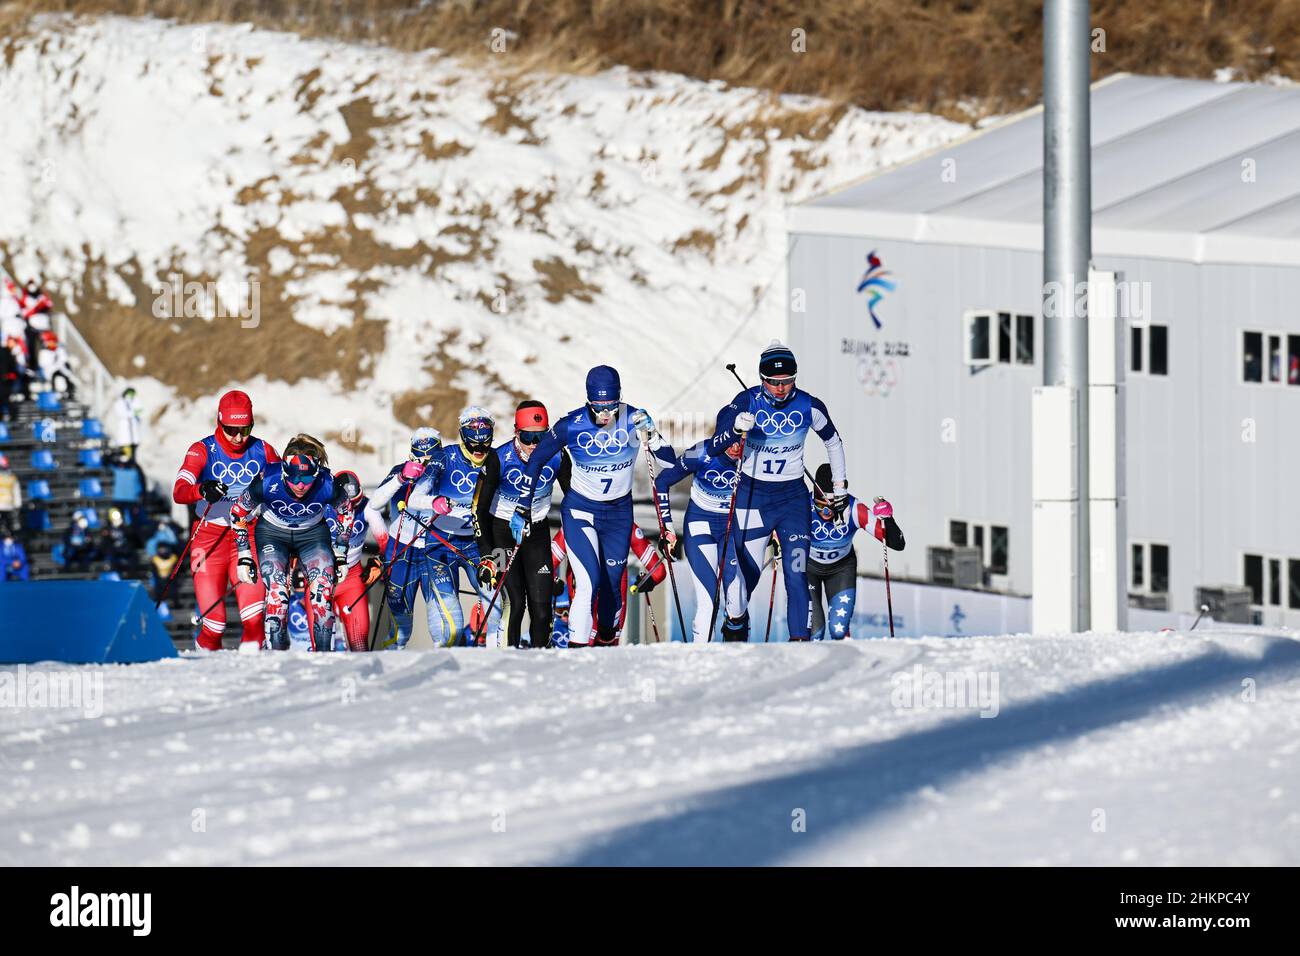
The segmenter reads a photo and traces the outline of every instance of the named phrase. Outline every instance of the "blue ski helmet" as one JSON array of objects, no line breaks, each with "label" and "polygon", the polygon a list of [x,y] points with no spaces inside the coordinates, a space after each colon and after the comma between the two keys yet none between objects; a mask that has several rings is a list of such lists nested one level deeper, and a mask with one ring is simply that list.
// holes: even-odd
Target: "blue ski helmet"
[{"label": "blue ski helmet", "polygon": [[282,467],[283,475],[286,483],[300,485],[312,483],[320,473],[321,465],[319,461],[311,455],[303,454],[295,454],[285,458]]},{"label": "blue ski helmet", "polygon": [[621,395],[621,384],[619,374],[613,367],[602,365],[591,368],[586,377],[586,398],[589,403],[603,403],[620,401]]},{"label": "blue ski helmet", "polygon": [[426,426],[417,429],[412,435],[410,442],[410,459],[417,461],[428,461],[442,447],[442,439],[437,430],[431,427]]},{"label": "blue ski helmet", "polygon": [[458,421],[460,442],[466,452],[478,465],[491,449],[494,436],[494,420],[490,412],[480,406],[470,406],[462,411]]}]

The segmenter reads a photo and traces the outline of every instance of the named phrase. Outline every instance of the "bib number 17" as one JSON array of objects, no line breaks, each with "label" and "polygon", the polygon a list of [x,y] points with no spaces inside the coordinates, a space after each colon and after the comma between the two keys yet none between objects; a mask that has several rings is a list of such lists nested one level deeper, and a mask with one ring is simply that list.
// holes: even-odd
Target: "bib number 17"
[{"label": "bib number 17", "polygon": [[764,461],[764,466],[763,470],[765,474],[783,474],[784,466],[787,460],[783,459],[768,459]]}]

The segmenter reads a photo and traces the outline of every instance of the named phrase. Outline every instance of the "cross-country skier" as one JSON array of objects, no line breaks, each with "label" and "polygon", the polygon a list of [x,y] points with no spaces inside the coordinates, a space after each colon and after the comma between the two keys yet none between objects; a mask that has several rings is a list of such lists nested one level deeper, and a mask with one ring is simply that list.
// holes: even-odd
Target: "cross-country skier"
[{"label": "cross-country skier", "polygon": [[743,586],[734,593],[729,588],[724,638],[747,640],[748,621],[747,604],[758,582],[764,549],[774,529],[780,537],[790,641],[807,641],[811,632],[809,589],[806,571],[811,525],[806,488],[803,481],[804,447],[810,430],[824,441],[832,474],[831,505],[837,519],[849,503],[843,443],[822,400],[796,388],[797,363],[792,350],[775,340],[761,355],[759,364],[760,384],[741,391],[718,415],[716,431],[707,451],[719,458],[729,446],[744,439],[744,456],[736,492],[732,547],[736,547]]},{"label": "cross-country skier", "polygon": [[[829,465],[823,464],[817,470],[814,487],[810,495],[811,511],[811,544],[807,572],[812,594],[812,640],[821,640],[828,636],[837,640],[849,637],[856,596],[857,561],[853,545],[854,534],[860,530],[867,531],[892,550],[901,551],[905,546],[904,535],[894,519],[892,505],[883,498],[871,506],[851,496],[841,519],[837,521],[832,500],[833,479]],[[827,608],[823,612],[823,592]]]},{"label": "cross-country skier", "polygon": [[[226,624],[225,595],[233,586],[240,611],[243,647],[255,650],[262,645],[265,589],[261,582],[240,583],[237,578],[235,537],[230,533],[230,510],[232,504],[266,468],[281,460],[270,444],[251,435],[254,424],[252,404],[248,395],[238,390],[225,393],[218,403],[215,433],[191,444],[173,485],[173,501],[195,508],[199,523],[189,554],[197,607],[205,612],[196,642],[200,650],[219,651]],[[256,530],[251,522],[247,532],[255,540]]]},{"label": "cross-country skier", "polygon": [[[726,447],[720,457],[708,454],[709,440],[704,440],[688,448],[672,466],[656,475],[656,492],[670,548],[675,543],[676,533],[672,523],[668,490],[688,475],[693,476],[689,502],[683,523],[685,553],[694,582],[696,608],[692,625],[693,641],[700,642],[710,641],[709,626],[713,616],[713,600],[718,593],[718,560],[726,534],[731,498],[736,486],[736,467],[742,447],[738,441]],[[723,587],[733,589],[739,585],[735,571],[734,556],[728,551],[728,566],[732,571],[724,575]]]},{"label": "cross-country skier", "polygon": [[441,434],[427,425],[412,433],[407,461],[393,467],[371,496],[367,509],[369,521],[375,529],[388,574],[385,597],[394,622],[397,648],[405,647],[412,634],[416,590],[424,594],[430,633],[436,635],[440,617],[434,585],[434,562],[426,559],[427,544],[433,540],[427,531],[438,512],[449,512],[452,503],[436,493],[443,466]]},{"label": "cross-country skier", "polygon": [[[348,534],[351,527],[351,501],[360,492],[354,477],[332,476],[323,444],[307,434],[298,434],[286,445],[282,462],[270,465],[247,487],[230,511],[235,526],[239,580],[251,584],[259,578],[266,584],[265,648],[284,651],[290,645],[287,625],[290,585],[290,561],[296,557],[305,577],[312,622],[311,638],[313,651],[332,651],[334,624],[332,597],[334,586],[346,573]],[[257,530],[258,562],[254,561],[247,524],[260,516],[262,520]],[[366,650],[363,645],[352,650]]]},{"label": "cross-country skier", "polygon": [[[495,425],[492,415],[481,406],[469,406],[458,416],[458,444],[442,448],[442,467],[436,492],[450,503],[448,510],[438,512],[433,521],[434,533],[426,549],[426,556],[437,564],[433,581],[439,604],[438,631],[431,630],[435,645],[477,644],[475,629],[467,626],[458,596],[460,571],[464,572],[471,587],[475,588],[484,607],[490,603],[503,569],[480,551],[476,538],[475,495],[481,472],[492,453]],[[499,636],[501,620],[501,601],[498,595],[483,635]]]},{"label": "cross-country skier", "polygon": [[[532,454],[523,486],[523,496],[510,523],[516,541],[522,540],[530,524],[532,499],[539,487],[542,469],[562,449],[572,464],[572,483],[560,506],[568,560],[576,578],[570,620],[570,647],[616,645],[618,638],[617,624],[626,596],[624,578],[633,519],[631,490],[637,457],[643,442],[667,467],[673,463],[673,450],[657,433],[650,413],[621,402],[621,381],[616,370],[608,366],[592,367],[586,378],[586,403],[558,420]],[[594,641],[589,638],[593,616],[598,624]]]},{"label": "cross-country skier", "polygon": [[[369,644],[370,618],[368,600],[358,600],[368,584],[362,562],[363,549],[369,528],[368,500],[364,494],[358,477],[353,471],[337,471],[334,476],[336,482],[343,482],[355,492],[349,500],[350,528],[338,527],[338,520],[347,521],[349,517],[327,518],[332,539],[339,540],[340,534],[347,543],[346,574],[333,588],[332,601],[336,622],[341,620],[349,651],[367,651]],[[311,607],[308,603],[307,610],[310,621]]]},{"label": "cross-country skier", "polygon": [[[546,523],[551,503],[553,487],[563,456],[557,451],[539,472],[538,485],[533,494],[529,525],[504,583],[507,600],[507,642],[510,647],[545,648],[551,636],[553,586],[549,533]],[[524,475],[532,454],[546,434],[550,424],[546,408],[541,402],[531,400],[520,403],[515,412],[515,436],[488,456],[478,480],[476,499],[476,525],[480,553],[485,561],[504,564],[514,544],[510,522],[522,498]],[[529,616],[529,639],[521,644],[522,619],[526,608]]]}]

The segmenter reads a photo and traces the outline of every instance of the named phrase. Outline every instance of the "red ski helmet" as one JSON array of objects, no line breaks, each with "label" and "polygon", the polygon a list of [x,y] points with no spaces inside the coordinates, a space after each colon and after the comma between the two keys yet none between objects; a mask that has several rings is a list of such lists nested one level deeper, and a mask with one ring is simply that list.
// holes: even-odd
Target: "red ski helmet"
[{"label": "red ski helmet", "polygon": [[250,398],[244,391],[232,390],[224,394],[219,401],[218,410],[218,424],[235,428],[250,427],[254,424],[252,403]]}]

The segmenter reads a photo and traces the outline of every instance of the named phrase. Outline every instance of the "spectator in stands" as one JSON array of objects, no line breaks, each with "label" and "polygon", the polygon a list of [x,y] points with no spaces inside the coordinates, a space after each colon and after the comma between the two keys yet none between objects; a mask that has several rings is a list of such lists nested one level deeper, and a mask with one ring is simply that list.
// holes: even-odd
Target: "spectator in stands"
[{"label": "spectator in stands", "polygon": [[42,377],[52,390],[63,392],[69,400],[75,400],[76,392],[72,377],[67,351],[53,331],[46,331],[42,333],[42,346],[38,358],[39,369]]},{"label": "spectator in stands", "polygon": [[83,572],[89,569],[90,564],[101,557],[97,544],[89,529],[89,520],[84,511],[78,510],[73,513],[71,523],[63,535],[65,565],[72,569]]},{"label": "spectator in stands", "polygon": [[113,475],[113,486],[111,498],[114,504],[126,514],[129,522],[134,525],[139,522],[142,510],[141,504],[145,485],[144,473],[138,464],[126,452],[111,457],[108,463]]},{"label": "spectator in stands", "polygon": [[19,515],[22,504],[21,484],[11,471],[8,457],[0,452],[0,528],[14,534],[19,533]]},{"label": "spectator in stands", "polygon": [[109,508],[106,524],[100,533],[99,550],[103,558],[109,562],[111,569],[121,575],[128,575],[136,567],[136,554],[140,546],[125,522],[122,512],[117,507]]},{"label": "spectator in stands", "polygon": [[152,560],[157,554],[162,545],[167,545],[174,554],[180,543],[180,530],[175,524],[165,517],[160,517],[152,534],[146,542],[145,547],[147,557]]},{"label": "spectator in stands", "polygon": [[34,373],[38,371],[37,361],[42,333],[51,330],[52,301],[40,286],[38,280],[30,279],[19,298],[19,307],[27,325],[25,332],[26,344],[30,370]]},{"label": "spectator in stands", "polygon": [[16,368],[12,391],[27,400],[31,400],[31,378],[24,339],[21,335],[10,335],[5,338],[5,347],[10,353],[14,360]]},{"label": "spectator in stands", "polygon": [[11,531],[5,530],[0,536],[0,564],[2,568],[1,581],[27,581],[31,575],[27,556],[23,545],[15,539]]},{"label": "spectator in stands", "polygon": [[162,619],[170,619],[171,615],[166,601],[161,600],[165,586],[176,567],[179,557],[173,544],[164,541],[158,542],[155,550],[150,554],[149,567],[151,575],[151,599],[158,603],[158,614]]},{"label": "spectator in stands", "polygon": [[136,399],[136,390],[132,387],[127,387],[113,407],[115,444],[128,453],[131,459],[134,459],[138,448],[142,427],[141,415],[142,410]]},{"label": "spectator in stands", "polygon": [[11,398],[18,375],[18,364],[11,350],[0,343],[0,422],[7,422],[11,420],[10,405]]}]

